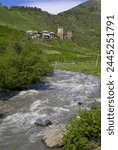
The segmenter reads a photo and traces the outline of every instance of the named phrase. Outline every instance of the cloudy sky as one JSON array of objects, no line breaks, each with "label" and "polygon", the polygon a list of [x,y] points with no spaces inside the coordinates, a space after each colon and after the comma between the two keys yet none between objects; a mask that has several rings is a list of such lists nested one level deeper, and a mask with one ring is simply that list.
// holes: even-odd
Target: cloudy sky
[{"label": "cloudy sky", "polygon": [[56,14],[60,12],[62,12],[71,8],[84,2],[88,0],[0,0],[0,1],[3,5],[12,6],[16,6],[14,5],[21,6],[27,6],[36,7],[40,8],[45,11],[48,11],[49,13]]}]

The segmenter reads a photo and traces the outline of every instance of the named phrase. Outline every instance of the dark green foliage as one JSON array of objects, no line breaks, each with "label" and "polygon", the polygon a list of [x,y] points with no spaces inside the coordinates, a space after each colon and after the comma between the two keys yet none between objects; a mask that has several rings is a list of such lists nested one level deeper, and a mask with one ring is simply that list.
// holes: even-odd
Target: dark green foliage
[{"label": "dark green foliage", "polygon": [[[28,39],[25,35],[24,33],[10,29],[4,27],[2,28],[1,26],[1,30],[3,30],[2,34],[1,35],[1,39],[2,43],[0,43],[0,91],[12,90],[20,88],[22,88],[22,86],[27,84],[29,83],[33,83],[37,81],[42,79],[52,68],[51,68],[46,56],[42,51],[38,45],[36,45],[32,39]],[[14,35],[12,38],[12,34]],[[8,34],[9,36],[6,35]]]},{"label": "dark green foliage", "polygon": [[[47,60],[43,54],[39,51],[39,52],[32,51],[34,52],[28,51],[30,52],[26,51],[19,55],[12,55],[2,56],[0,59],[0,90],[5,90],[21,88],[24,85],[29,83],[33,83],[39,80],[41,80],[44,75],[49,72],[51,68],[50,68]],[[33,46],[32,48],[30,45],[30,50],[35,50],[36,47]]]},{"label": "dark green foliage", "polygon": [[98,146],[100,145],[101,133],[101,113],[100,108],[93,108],[93,109],[89,111],[87,110],[82,110],[82,111],[78,113],[80,117],[81,118],[75,118],[70,121],[69,125],[67,125],[67,132],[64,136],[64,149],[67,150],[90,150],[94,149]]}]

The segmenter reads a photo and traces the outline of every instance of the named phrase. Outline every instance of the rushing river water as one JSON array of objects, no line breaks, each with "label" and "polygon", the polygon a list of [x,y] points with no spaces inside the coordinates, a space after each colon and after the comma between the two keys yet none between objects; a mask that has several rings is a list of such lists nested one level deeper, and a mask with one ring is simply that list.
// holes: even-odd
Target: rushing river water
[{"label": "rushing river water", "polygon": [[[6,95],[9,97],[7,100],[2,99],[6,96],[5,95],[0,95],[0,133],[0,150],[50,150],[42,143],[41,139],[46,132],[56,124],[62,123],[66,123],[69,117],[75,114],[77,108],[78,102],[81,102],[81,107],[91,107],[94,99],[100,97],[100,78],[89,75],[81,74],[83,73],[78,73],[63,71],[55,70],[53,76],[49,77],[43,82],[32,85],[29,86],[29,90],[23,91],[16,93],[11,93],[10,95]],[[50,119],[54,125],[47,127],[41,127],[34,124],[37,118],[44,117]],[[62,150],[62,148],[58,149],[53,150]]]}]

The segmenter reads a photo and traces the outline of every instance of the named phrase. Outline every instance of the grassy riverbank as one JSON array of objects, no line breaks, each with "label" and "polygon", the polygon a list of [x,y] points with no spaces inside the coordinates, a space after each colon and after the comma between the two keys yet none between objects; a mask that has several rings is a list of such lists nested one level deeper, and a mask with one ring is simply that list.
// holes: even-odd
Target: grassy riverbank
[{"label": "grassy riverbank", "polygon": [[53,65],[55,69],[57,69],[69,71],[80,72],[88,74],[96,75],[100,76],[101,68],[101,63],[96,64],[96,62],[92,62],[88,63],[87,62],[85,63],[71,64],[57,64]]},{"label": "grassy riverbank", "polygon": [[94,51],[92,48],[91,50],[81,47],[75,43],[71,40],[64,40],[50,39],[51,40],[45,39],[38,39],[37,42],[41,49],[44,51],[48,58],[49,62],[53,64],[54,69],[57,69],[70,71],[81,72],[94,75],[99,75],[100,77],[101,67],[101,57],[99,53],[100,52]]}]

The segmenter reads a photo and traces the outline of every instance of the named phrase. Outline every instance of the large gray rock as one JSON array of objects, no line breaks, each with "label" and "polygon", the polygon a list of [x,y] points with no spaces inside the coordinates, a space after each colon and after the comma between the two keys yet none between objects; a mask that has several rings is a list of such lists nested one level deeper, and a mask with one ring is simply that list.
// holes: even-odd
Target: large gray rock
[{"label": "large gray rock", "polygon": [[42,118],[38,118],[35,122],[36,125],[44,126],[48,126],[53,124],[52,123],[49,119]]},{"label": "large gray rock", "polygon": [[43,140],[47,147],[51,148],[62,147],[63,145],[63,141],[62,140],[63,136],[66,131],[65,125],[61,124],[59,125],[58,125],[53,128],[47,133],[45,135],[43,138]]}]

